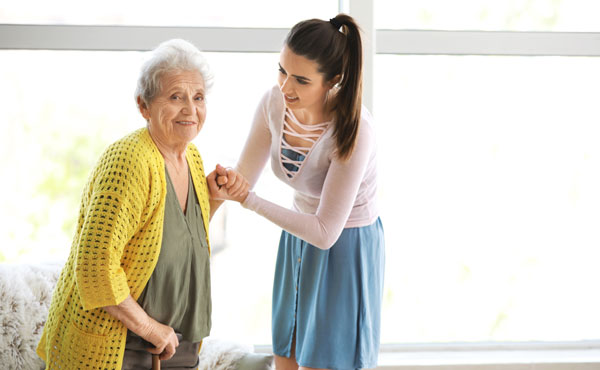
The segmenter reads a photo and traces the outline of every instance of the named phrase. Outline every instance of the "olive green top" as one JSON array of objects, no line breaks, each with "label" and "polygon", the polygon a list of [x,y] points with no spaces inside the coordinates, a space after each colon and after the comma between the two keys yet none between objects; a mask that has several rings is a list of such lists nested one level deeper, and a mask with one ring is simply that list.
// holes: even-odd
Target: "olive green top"
[{"label": "olive green top", "polygon": [[170,177],[165,169],[167,181],[167,191],[165,209],[162,244],[158,261],[145,289],[139,297],[138,302],[149,316],[162,323],[171,326],[177,333],[181,333],[186,341],[199,342],[211,332],[211,288],[209,250],[200,207],[190,174],[186,211],[184,215],[178,200]]}]

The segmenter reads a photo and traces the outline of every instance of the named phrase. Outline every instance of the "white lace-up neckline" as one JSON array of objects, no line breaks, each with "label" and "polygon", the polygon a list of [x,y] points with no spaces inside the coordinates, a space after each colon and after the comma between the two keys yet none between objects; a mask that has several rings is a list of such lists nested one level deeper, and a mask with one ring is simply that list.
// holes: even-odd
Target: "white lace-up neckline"
[{"label": "white lace-up neckline", "polygon": [[[285,116],[280,145],[280,157],[283,171],[289,178],[293,178],[295,174],[299,171],[305,159],[320,138],[325,132],[327,128],[332,121],[311,125],[307,125],[300,123],[293,113],[289,110],[285,108]],[[311,143],[311,147],[298,146],[294,146],[288,143],[285,139],[285,134],[302,139]],[[308,132],[304,133],[299,133],[289,122],[293,122],[296,126]],[[294,158],[290,158],[290,154],[285,154],[290,151]]]}]

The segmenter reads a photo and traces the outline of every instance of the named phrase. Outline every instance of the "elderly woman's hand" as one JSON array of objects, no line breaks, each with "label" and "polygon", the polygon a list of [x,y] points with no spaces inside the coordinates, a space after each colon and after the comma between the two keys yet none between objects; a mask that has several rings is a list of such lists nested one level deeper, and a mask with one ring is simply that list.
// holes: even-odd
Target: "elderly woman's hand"
[{"label": "elderly woman's hand", "polygon": [[152,349],[147,350],[154,354],[160,354],[160,359],[165,361],[174,355],[179,344],[179,341],[175,333],[174,329],[157,321],[148,315],[139,304],[129,295],[125,300],[118,305],[104,307],[104,310],[119,320],[130,330],[156,347]]},{"label": "elderly woman's hand", "polygon": [[249,191],[249,182],[239,173],[231,168],[225,168],[218,164],[216,167],[207,177],[208,186],[211,196],[211,198],[221,200],[233,200],[242,203],[245,201]]},{"label": "elderly woman's hand", "polygon": [[162,324],[154,319],[150,319],[145,331],[141,335],[145,340],[153,344],[156,348],[149,348],[148,352],[160,355],[160,360],[168,360],[176,353],[176,349],[179,345],[179,341],[173,329],[169,326]]}]

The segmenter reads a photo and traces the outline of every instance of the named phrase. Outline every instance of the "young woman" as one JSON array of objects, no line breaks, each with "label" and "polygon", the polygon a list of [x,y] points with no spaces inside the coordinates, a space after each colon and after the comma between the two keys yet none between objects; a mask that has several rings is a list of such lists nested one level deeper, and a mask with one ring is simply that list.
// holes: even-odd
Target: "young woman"
[{"label": "young woman", "polygon": [[[384,236],[376,202],[376,149],[372,115],[361,105],[362,83],[362,49],[359,28],[351,16],[341,14],[328,21],[313,19],[297,23],[287,36],[280,55],[278,85],[267,91],[259,104],[248,139],[236,168],[245,179],[219,166],[207,179],[213,198],[235,200],[283,228],[279,246],[273,292],[272,323],[273,345],[277,369],[354,369],[375,367],[379,348],[380,320],[384,267]],[[274,172],[282,181],[295,189],[293,209],[284,208],[263,199],[253,192],[239,192],[241,183],[255,185],[269,157]]]}]

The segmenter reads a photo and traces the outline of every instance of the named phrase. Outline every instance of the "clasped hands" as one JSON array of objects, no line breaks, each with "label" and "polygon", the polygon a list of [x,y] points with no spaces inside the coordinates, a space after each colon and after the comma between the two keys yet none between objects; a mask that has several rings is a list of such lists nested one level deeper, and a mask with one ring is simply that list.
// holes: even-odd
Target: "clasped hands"
[{"label": "clasped hands", "polygon": [[218,164],[216,167],[207,177],[207,182],[211,198],[217,200],[231,200],[243,203],[248,195],[250,186],[244,176],[232,168],[226,168]]}]

